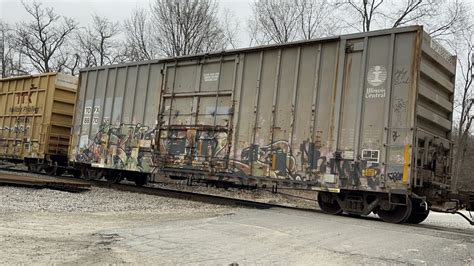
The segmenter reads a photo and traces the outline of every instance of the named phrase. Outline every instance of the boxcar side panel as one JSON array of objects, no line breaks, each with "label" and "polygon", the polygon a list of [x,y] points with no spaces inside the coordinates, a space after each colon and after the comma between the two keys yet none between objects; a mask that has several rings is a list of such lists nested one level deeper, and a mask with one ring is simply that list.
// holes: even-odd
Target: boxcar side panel
[{"label": "boxcar side panel", "polygon": [[252,135],[255,123],[255,109],[254,107],[259,87],[258,85],[260,77],[260,66],[263,59],[263,52],[257,52],[238,55],[240,59],[239,66],[239,70],[237,73],[237,79],[239,86],[236,86],[235,91],[236,97],[234,102],[235,114],[233,128],[234,133],[231,147],[232,151],[230,155],[231,165],[232,170],[242,177],[250,176],[252,171],[246,157],[242,158],[241,154],[242,154],[244,147],[249,147],[252,142],[253,144]]},{"label": "boxcar side panel", "polygon": [[74,103],[76,79],[65,75],[52,73],[38,75],[8,78],[0,80],[0,101],[1,105],[0,116],[0,156],[3,158],[18,159],[22,160],[26,158],[39,159],[47,159],[46,156],[53,155],[66,155],[71,124],[70,117],[74,108]]},{"label": "boxcar side panel", "polygon": [[261,75],[259,80],[258,89],[258,94],[256,94],[256,101],[254,106],[247,106],[256,110],[254,121],[254,129],[252,133],[252,139],[251,146],[245,147],[243,149],[248,149],[248,153],[252,154],[250,162],[251,172],[253,176],[271,177],[276,179],[276,173],[272,171],[270,161],[273,154],[272,129],[273,107],[274,95],[276,91],[277,78],[281,61],[281,49],[277,50],[268,50],[263,52],[263,59],[260,71]]},{"label": "boxcar side panel", "polygon": [[420,36],[408,33],[395,35],[394,44],[392,76],[392,84],[390,98],[390,115],[388,124],[387,149],[384,160],[386,165],[386,181],[390,187],[405,189],[405,185],[410,184],[413,174],[411,170],[413,154],[412,149],[413,146],[415,97],[418,77],[417,71],[417,67],[419,59],[419,46]]},{"label": "boxcar side panel", "polygon": [[[172,61],[168,61],[166,69],[167,84],[163,102],[162,122],[160,154],[168,159],[163,170],[179,171],[184,168],[206,175],[210,177],[220,172],[237,177],[244,182],[271,180],[321,189],[347,189],[377,191],[405,191],[410,188],[415,96],[418,76],[416,71],[419,49],[420,28],[411,28],[407,30],[395,30],[370,34],[358,34],[338,39],[295,45],[284,45],[238,52],[238,68],[233,69],[237,75],[235,83],[230,79],[224,79],[223,64],[215,64],[219,59],[219,54]],[[234,84],[238,84],[232,91],[236,111],[230,114],[234,139],[228,140],[232,146],[227,168],[219,168],[209,162],[208,168],[196,167],[202,147],[195,138],[200,135],[198,126],[207,126],[219,130],[211,121],[220,112],[208,113],[202,108],[210,108],[215,97],[205,98],[202,93],[227,91]],[[211,133],[206,145],[217,146],[224,138]],[[206,82],[212,79],[219,82],[212,85]]]},{"label": "boxcar side panel", "polygon": [[365,74],[366,74],[363,98],[363,102],[360,138],[360,149],[358,155],[361,155],[361,161],[368,166],[362,165],[364,173],[360,180],[354,180],[360,183],[355,186],[367,187],[370,189],[376,189],[384,186],[384,184],[379,184],[383,175],[383,168],[386,151],[385,147],[386,135],[386,127],[387,123],[386,119],[388,111],[386,107],[390,105],[391,76],[393,53],[393,43],[390,35],[387,35],[368,38],[367,53]]},{"label": "boxcar side panel", "polygon": [[293,151],[293,157],[295,168],[292,173],[296,179],[300,179],[304,181],[314,180],[320,168],[321,164],[317,165],[320,157],[315,156],[317,147],[321,147],[321,135],[316,133],[316,120],[317,96],[320,89],[320,77],[322,69],[320,64],[322,52],[322,44],[317,44],[300,47],[300,52],[296,85],[294,111],[292,126],[291,150]]},{"label": "boxcar side panel", "polygon": [[156,118],[158,114],[158,106],[160,101],[161,65],[157,63],[143,63],[136,65],[121,65],[102,68],[84,69],[80,74],[81,83],[74,122],[73,139],[71,143],[70,158],[74,162],[90,164],[95,167],[117,169],[144,172],[153,172],[153,159],[152,144],[155,136]]},{"label": "boxcar side panel", "polygon": [[160,154],[163,167],[168,168],[178,167],[209,171],[213,167],[219,171],[225,171],[229,164],[230,138],[232,133],[233,93],[235,85],[235,75],[237,67],[237,60],[236,56],[216,57],[210,59],[204,58],[200,59],[175,62],[169,61],[165,66],[166,87],[162,99],[162,105],[159,118],[160,124],[159,130]]}]

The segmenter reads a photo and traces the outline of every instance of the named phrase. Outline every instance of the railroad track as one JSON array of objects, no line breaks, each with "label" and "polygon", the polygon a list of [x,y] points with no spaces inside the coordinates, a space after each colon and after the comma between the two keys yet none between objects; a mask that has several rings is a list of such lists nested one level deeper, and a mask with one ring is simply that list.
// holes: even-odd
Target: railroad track
[{"label": "railroad track", "polygon": [[[149,186],[138,186],[130,184],[116,183],[110,183],[106,181],[98,180],[82,180],[88,182],[93,186],[118,190],[123,191],[139,193],[186,200],[215,204],[261,209],[280,208],[304,211],[309,212],[318,212],[322,213],[322,211],[317,209],[297,207],[273,203],[268,203],[222,196],[174,189],[153,187]],[[22,169],[8,168],[0,168],[0,170],[7,172],[13,172],[19,174],[39,175],[50,176],[44,173],[38,174],[34,174]],[[75,177],[61,176],[61,179],[77,180]]]},{"label": "railroad track", "polygon": [[[222,196],[174,189],[145,186],[140,187],[133,184],[114,183],[110,183],[104,180],[84,180],[93,186],[118,190],[123,191],[173,198],[212,204],[261,209],[265,209],[278,208],[295,210],[309,212],[323,213],[320,209],[306,208],[285,205],[273,203],[268,203]],[[443,228],[435,226],[417,225],[408,225],[424,228],[429,228],[435,230],[465,234],[455,229]],[[32,174],[26,170],[0,167],[0,169],[7,172],[24,173],[32,175],[40,175],[49,176],[46,174]],[[368,216],[356,216],[345,214],[340,215],[358,219],[377,221],[381,221],[380,219]],[[77,178],[65,176],[62,176],[61,179],[78,180]],[[468,235],[473,236],[470,232]]]},{"label": "railroad track", "polygon": [[134,185],[124,184],[112,184],[102,181],[94,180],[90,182],[95,186],[115,189],[123,191],[133,192],[172,198],[188,200],[221,205],[227,205],[260,209],[281,208],[305,211],[318,212],[322,212],[322,211],[315,209],[297,207],[278,204],[261,202],[243,199],[234,198],[216,195],[172,189],[146,186],[139,187]]}]

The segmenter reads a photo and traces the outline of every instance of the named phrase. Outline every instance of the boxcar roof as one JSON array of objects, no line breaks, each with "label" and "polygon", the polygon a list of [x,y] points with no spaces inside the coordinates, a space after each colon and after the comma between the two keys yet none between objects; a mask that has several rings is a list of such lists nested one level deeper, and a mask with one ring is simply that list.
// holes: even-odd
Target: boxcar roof
[{"label": "boxcar roof", "polygon": [[288,47],[316,43],[335,41],[342,39],[354,39],[395,33],[408,32],[419,30],[423,30],[423,26],[419,25],[413,25],[415,26],[410,26],[378,30],[367,32],[363,32],[340,35],[308,40],[303,40],[279,44],[262,45],[258,46],[241,48],[236,49],[216,51],[208,53],[202,53],[175,57],[171,57],[149,60],[102,66],[90,67],[81,69],[80,72],[112,68],[141,65],[155,64],[163,62],[167,62],[181,60],[191,60],[196,58],[200,58],[204,56],[208,57],[232,55],[234,54],[251,52],[269,49],[275,49],[283,47]]}]

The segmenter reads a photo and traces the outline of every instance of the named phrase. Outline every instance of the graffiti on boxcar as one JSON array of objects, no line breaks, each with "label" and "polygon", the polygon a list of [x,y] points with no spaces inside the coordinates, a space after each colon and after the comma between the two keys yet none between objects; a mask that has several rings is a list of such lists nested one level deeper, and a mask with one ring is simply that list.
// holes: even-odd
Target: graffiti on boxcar
[{"label": "graffiti on boxcar", "polygon": [[292,151],[288,142],[283,140],[278,141],[262,146],[254,144],[247,147],[243,148],[240,154],[240,160],[232,160],[231,164],[236,169],[238,174],[246,176],[258,176],[309,182],[315,184],[320,184],[322,176],[329,175],[334,175],[338,177],[340,187],[345,188],[359,188],[368,187],[372,189],[376,189],[380,186],[383,175],[378,163],[372,159],[364,158],[360,156],[356,159],[352,158],[342,158],[341,152],[331,153],[324,152],[319,142],[317,144],[309,141],[303,141],[299,146],[299,150]]},{"label": "graffiti on boxcar", "polygon": [[396,182],[401,181],[403,177],[403,173],[401,172],[389,172],[391,173],[387,173],[387,176],[390,181]]},{"label": "graffiti on boxcar", "polygon": [[392,132],[392,136],[393,142],[396,142],[399,137],[402,136],[397,132],[399,131],[393,130]]},{"label": "graffiti on boxcar", "polygon": [[308,141],[304,141],[300,144],[301,160],[301,171],[315,173],[326,173],[327,157],[322,155],[319,147],[316,143]]},{"label": "graffiti on boxcar", "polygon": [[4,127],[0,127],[0,131],[12,133],[27,133],[31,126],[27,125],[26,126],[22,124],[17,124],[11,127],[5,126]]},{"label": "graffiti on boxcar", "polygon": [[[181,167],[186,166],[198,170],[205,170],[209,166],[216,171],[227,171],[225,165],[217,162],[228,162],[230,169],[233,169],[233,174],[240,177],[265,177],[310,182],[314,184],[322,183],[321,176],[337,176],[340,187],[377,189],[381,184],[384,177],[383,173],[379,166],[379,150],[371,150],[364,155],[354,159],[354,152],[328,152],[326,148],[322,148],[321,141],[313,142],[307,140],[298,145],[300,149],[291,149],[290,143],[284,139],[263,145],[251,144],[239,150],[237,158],[228,158],[225,151],[228,146],[227,139],[227,133],[185,128],[162,130],[160,138],[160,153],[165,165],[172,167],[177,166]],[[209,164],[204,162],[214,162]]]},{"label": "graffiti on boxcar", "polygon": [[[253,174],[259,176],[269,176],[273,178],[278,178],[282,179],[289,178],[295,180],[301,180],[300,176],[296,174],[296,158],[292,155],[290,146],[288,142],[283,140],[278,141],[274,142],[267,145],[261,146],[253,144],[243,149],[240,156],[241,156],[240,161],[254,172]],[[238,167],[242,167],[241,163],[240,165],[235,165]]]},{"label": "graffiti on boxcar", "polygon": [[17,117],[16,120],[17,123],[29,123],[30,120],[29,117]]},{"label": "graffiti on boxcar", "polygon": [[408,101],[406,100],[404,100],[400,98],[395,98],[394,96],[392,107],[394,115],[395,120],[395,124],[398,126],[403,126],[402,120],[402,116],[407,113]]},{"label": "graffiti on boxcar", "polygon": [[[97,163],[101,165],[114,168],[141,171],[148,171],[152,164],[152,155],[151,148],[155,130],[147,126],[139,124],[123,124],[116,126],[109,124],[101,124],[97,132],[89,144],[85,146],[77,156],[77,160],[81,162],[93,163]],[[85,141],[81,138],[81,142]]]},{"label": "graffiti on boxcar", "polygon": [[409,82],[409,77],[408,72],[406,68],[399,68],[401,69],[397,69],[394,74],[394,85],[405,84]]},{"label": "graffiti on boxcar", "polygon": [[162,155],[166,155],[164,159],[166,164],[184,164],[186,165],[202,163],[206,161],[212,161],[217,162],[222,161],[225,156],[225,152],[227,145],[228,136],[226,132],[222,132],[210,130],[190,129],[171,129],[169,130],[163,130],[161,134],[160,149]]}]

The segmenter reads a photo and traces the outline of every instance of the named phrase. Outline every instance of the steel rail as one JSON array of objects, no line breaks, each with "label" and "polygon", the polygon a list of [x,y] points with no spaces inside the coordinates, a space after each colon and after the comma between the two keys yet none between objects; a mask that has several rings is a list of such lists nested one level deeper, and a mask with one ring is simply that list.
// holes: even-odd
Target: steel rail
[{"label": "steel rail", "polygon": [[[281,208],[311,212],[323,213],[322,211],[317,209],[297,207],[277,204],[273,203],[268,203],[222,196],[174,189],[153,187],[149,186],[137,186],[133,184],[112,183],[100,180],[88,180],[80,179],[87,182],[88,182],[93,186],[104,188],[108,188],[123,191],[166,197],[214,204],[244,207],[259,209]],[[43,173],[31,173],[26,170],[9,168],[0,168],[2,170],[7,172],[26,173],[36,175],[43,175],[50,176]],[[64,176],[61,176],[61,179],[66,179],[77,180],[77,178]]]},{"label": "steel rail", "polygon": [[[309,208],[290,206],[272,203],[261,202],[243,199],[234,198],[222,196],[181,190],[165,188],[160,188],[148,186],[137,186],[133,184],[112,183],[105,180],[88,180],[80,179],[88,182],[92,185],[97,187],[113,189],[122,191],[138,193],[185,200],[193,201],[212,204],[261,209],[281,208],[307,212],[320,213],[324,213],[322,210]],[[5,169],[0,167],[0,170],[12,172],[33,174],[49,176],[44,173],[31,173],[26,170],[9,168]],[[445,212],[434,209],[431,211],[455,214],[459,214],[472,225],[474,225],[473,221],[461,213],[459,212]],[[360,216],[354,217],[354,215],[346,214],[342,214],[342,216],[372,220],[380,220],[376,218],[365,216]],[[68,179],[77,180],[77,178],[64,176],[61,176],[61,179]],[[294,196],[289,194],[283,193],[283,195]],[[261,190],[264,191],[271,192],[268,190]],[[297,198],[301,198],[302,197],[293,196]],[[301,199],[310,200],[306,198]]]}]

